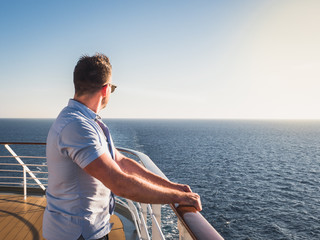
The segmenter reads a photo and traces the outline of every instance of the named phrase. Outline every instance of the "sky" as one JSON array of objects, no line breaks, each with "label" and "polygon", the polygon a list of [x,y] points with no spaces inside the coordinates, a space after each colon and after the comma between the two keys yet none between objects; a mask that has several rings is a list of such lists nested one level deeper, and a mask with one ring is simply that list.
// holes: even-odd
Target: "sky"
[{"label": "sky", "polygon": [[188,1],[173,0],[156,1],[82,1],[12,1],[0,2],[0,118],[55,118],[74,94],[72,78],[74,66],[82,55],[92,55],[99,52],[109,56],[113,69],[113,81],[118,87],[111,97],[108,106],[99,114],[105,118],[194,118],[217,119],[320,119],[319,105],[320,101],[320,0],[298,0]]}]

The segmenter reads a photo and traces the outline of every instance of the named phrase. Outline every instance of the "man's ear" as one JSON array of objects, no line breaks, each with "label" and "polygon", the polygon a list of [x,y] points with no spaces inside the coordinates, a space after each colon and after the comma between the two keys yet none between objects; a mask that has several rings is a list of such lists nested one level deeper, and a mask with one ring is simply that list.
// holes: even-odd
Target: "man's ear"
[{"label": "man's ear", "polygon": [[102,95],[104,98],[107,94],[108,89],[109,85],[108,84],[101,89],[102,93]]}]

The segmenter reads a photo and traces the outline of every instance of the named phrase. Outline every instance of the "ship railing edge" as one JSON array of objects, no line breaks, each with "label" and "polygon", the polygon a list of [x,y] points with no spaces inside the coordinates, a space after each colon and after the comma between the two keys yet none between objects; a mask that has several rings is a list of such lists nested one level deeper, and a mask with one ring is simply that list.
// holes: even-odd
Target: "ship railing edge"
[{"label": "ship railing edge", "polygon": [[[178,218],[180,227],[179,228],[179,232],[185,235],[185,237],[179,239],[187,239],[190,237],[193,239],[201,239],[219,240],[223,239],[222,237],[209,222],[205,219],[201,213],[197,211],[194,207],[186,206],[180,206],[177,204],[170,204],[171,208],[175,213]],[[118,150],[132,154],[138,157],[142,164],[149,170],[157,175],[169,180],[165,175],[149,157],[145,154],[138,151],[133,150],[125,148],[118,148]],[[185,233],[183,228],[185,228],[190,236]]]},{"label": "ship railing edge", "polygon": [[[178,219],[179,239],[201,239],[219,240],[223,239],[221,235],[217,232],[211,224],[204,218],[200,212],[196,211],[194,207],[188,206],[180,206],[177,204],[170,204],[171,207]],[[151,212],[152,222],[152,239],[165,239],[161,230],[161,209],[160,205],[155,205],[141,204],[142,216],[145,220],[147,216],[147,208]],[[152,172],[166,179],[168,179],[165,175],[149,157],[145,154],[138,151],[126,148],[117,148],[119,151],[131,154],[137,157],[142,165]],[[46,145],[46,143],[24,142],[0,142],[0,145],[4,145],[7,149],[18,162],[19,156],[11,153],[8,147],[10,145]],[[149,239],[149,236],[143,236],[142,239]],[[139,226],[142,228],[146,228],[145,223],[144,226]],[[43,189],[44,185],[38,184]],[[25,165],[23,169],[26,169]],[[141,222],[144,223],[143,219]]]}]

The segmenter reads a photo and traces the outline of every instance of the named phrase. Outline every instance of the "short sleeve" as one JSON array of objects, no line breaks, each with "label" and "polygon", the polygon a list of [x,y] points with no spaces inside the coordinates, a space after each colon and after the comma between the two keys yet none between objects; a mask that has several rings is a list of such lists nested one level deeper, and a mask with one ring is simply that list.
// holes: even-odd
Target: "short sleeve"
[{"label": "short sleeve", "polygon": [[96,159],[104,153],[105,153],[106,149],[103,145],[100,137],[98,133],[94,127],[90,123],[76,119],[65,126],[61,132],[59,140],[59,144],[60,150],[63,155],[66,155],[82,168],[84,168],[91,162]]}]

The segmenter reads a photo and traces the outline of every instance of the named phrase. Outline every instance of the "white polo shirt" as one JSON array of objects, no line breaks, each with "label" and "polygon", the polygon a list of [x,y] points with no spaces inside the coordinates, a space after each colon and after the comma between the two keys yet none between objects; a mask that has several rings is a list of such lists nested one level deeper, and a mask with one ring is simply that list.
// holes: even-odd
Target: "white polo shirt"
[{"label": "white polo shirt", "polygon": [[48,187],[46,192],[47,204],[43,219],[43,236],[49,240],[58,239],[77,239],[81,234],[86,239],[95,239],[100,238],[109,233],[112,227],[109,222],[110,217],[109,206],[111,195],[111,191],[98,180],[85,172],[83,168],[103,154],[109,154],[108,145],[104,134],[99,125],[95,122],[96,114],[84,105],[74,100],[70,100],[67,107],[63,109],[49,131],[46,150],[48,169]]}]

